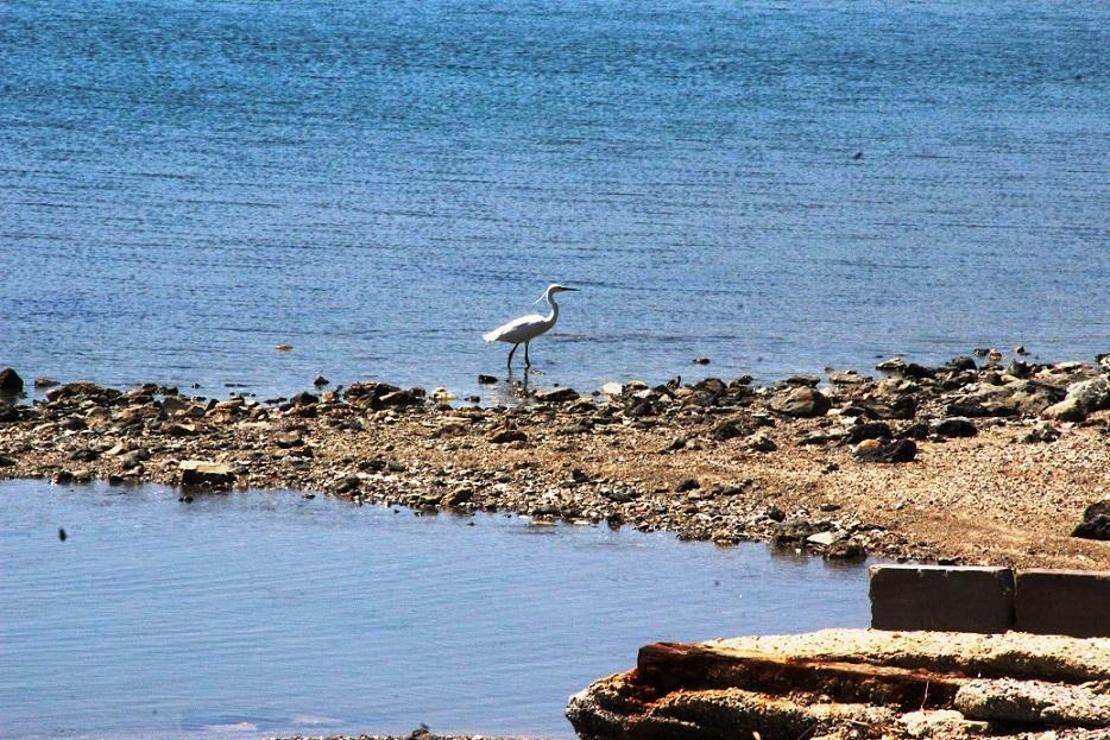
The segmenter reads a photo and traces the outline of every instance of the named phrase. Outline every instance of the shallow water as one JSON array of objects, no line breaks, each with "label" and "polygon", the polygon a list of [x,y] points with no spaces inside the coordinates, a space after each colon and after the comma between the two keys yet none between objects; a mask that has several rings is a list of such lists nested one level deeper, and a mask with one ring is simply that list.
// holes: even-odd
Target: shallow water
[{"label": "shallow water", "polygon": [[0,483],[0,735],[130,736],[345,731],[407,732],[423,721],[437,731],[570,735],[562,713],[566,698],[596,678],[632,666],[639,645],[658,640],[696,640],[747,633],[800,631],[833,626],[867,626],[866,569],[828,566],[818,559],[780,556],[760,544],[721,549],[705,543],[681,543],[667,535],[577,527],[531,528],[515,516],[429,517],[269,491],[203,496],[186,505],[163,488],[54,487],[36,480]]},{"label": "shallow water", "polygon": [[263,395],[303,389],[320,371],[337,383],[368,376],[474,392],[476,374],[501,370],[505,348],[482,345],[479,334],[521,312],[553,279],[584,288],[566,299],[558,330],[532,348],[547,382],[594,389],[606,380],[707,372],[688,363],[696,354],[713,357],[713,374],[768,377],[830,365],[866,367],[878,356],[902,351],[926,363],[982,346],[1024,344],[1046,358],[1084,357],[1108,350],[1110,257],[1110,3],[1033,1],[900,3],[814,2],[468,2],[395,0],[327,3],[42,0],[0,3],[0,360],[28,376],[84,377],[110,384],[200,382],[210,396],[237,382]]}]

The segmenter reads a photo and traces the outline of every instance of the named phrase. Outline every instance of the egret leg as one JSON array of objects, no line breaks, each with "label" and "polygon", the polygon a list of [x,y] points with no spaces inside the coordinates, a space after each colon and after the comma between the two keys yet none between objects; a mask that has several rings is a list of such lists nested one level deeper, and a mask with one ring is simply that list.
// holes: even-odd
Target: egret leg
[{"label": "egret leg", "polygon": [[[509,354],[507,362],[507,366],[511,373],[511,364],[513,356],[516,350],[519,345],[519,343],[513,345],[513,347]],[[527,351],[527,345],[526,347],[526,353]]]},{"label": "egret leg", "polygon": [[525,354],[526,368],[530,368],[530,361],[528,351],[529,353],[529,341],[525,341]]}]

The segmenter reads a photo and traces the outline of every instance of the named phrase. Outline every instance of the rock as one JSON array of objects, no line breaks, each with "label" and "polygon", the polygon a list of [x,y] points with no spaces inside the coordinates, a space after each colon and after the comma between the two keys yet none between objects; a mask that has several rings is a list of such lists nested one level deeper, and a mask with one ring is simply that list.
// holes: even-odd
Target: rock
[{"label": "rock", "polygon": [[1022,438],[1023,442],[1032,444],[1037,443],[1052,443],[1059,439],[1060,435],[1060,429],[1047,422],[1043,422],[1035,427]]},{"label": "rock", "polygon": [[776,528],[776,533],[772,539],[773,543],[777,546],[785,546],[803,542],[816,531],[816,527],[811,523],[803,519],[793,518],[780,523]]},{"label": "rock", "polygon": [[1015,346],[1012,350],[1015,354],[1020,355],[1024,355],[1028,354],[1027,350],[1024,345],[1020,344]]},{"label": "rock", "polygon": [[909,462],[915,459],[917,451],[917,447],[913,440],[904,438],[883,445],[877,440],[866,440],[856,447],[853,453],[858,460],[870,462],[897,463]]},{"label": "rock", "polygon": [[1110,379],[1103,377],[1096,377],[1069,385],[1064,400],[1045,409],[1042,415],[1048,418],[1063,421],[1082,421],[1093,411],[1110,408]]},{"label": "rock", "polygon": [[303,446],[304,442],[300,432],[294,431],[278,433],[274,438],[274,442],[276,446],[282,449],[289,449]]},{"label": "rock", "polygon": [[824,552],[825,559],[830,560],[842,560],[846,561],[855,560],[861,560],[865,558],[867,554],[865,548],[859,543],[851,539],[843,539],[832,543]]},{"label": "rock", "polygon": [[48,388],[60,385],[57,380],[44,376],[39,376],[34,379],[33,384],[35,388]]},{"label": "rock", "polygon": [[626,415],[631,418],[640,418],[652,415],[654,414],[654,408],[650,400],[645,399],[634,404],[626,411]]},{"label": "rock", "polygon": [[495,444],[501,444],[515,442],[525,442],[528,438],[527,434],[522,431],[513,429],[507,429],[496,433],[489,438],[489,442]]},{"label": "rock", "polygon": [[770,438],[764,434],[760,433],[751,437],[748,441],[748,446],[750,450],[761,452],[772,452],[778,449],[778,445]]},{"label": "rock", "polygon": [[9,393],[22,393],[24,388],[24,382],[17,372],[12,368],[8,367],[0,371],[0,392]]},{"label": "rock", "polygon": [[175,423],[167,425],[164,429],[165,433],[172,437],[181,437],[192,436],[196,434],[197,428],[195,424],[187,423]]},{"label": "rock", "polygon": [[622,384],[614,382],[607,382],[600,388],[600,392],[605,395],[612,396],[618,396],[622,395],[624,388]]},{"label": "rock", "polygon": [[385,407],[400,407],[418,404],[421,400],[420,396],[414,392],[414,388],[409,390],[398,390],[387,393],[379,398],[381,405]]},{"label": "rock", "polygon": [[893,436],[891,428],[886,422],[867,422],[865,423],[857,424],[849,428],[843,441],[847,444],[857,444],[863,440],[874,439],[889,439]]},{"label": "rock", "polygon": [[820,376],[809,373],[797,373],[786,378],[783,382],[786,386],[802,386],[814,388],[820,383]]},{"label": "rock", "polygon": [[351,475],[340,477],[335,483],[332,488],[333,492],[340,494],[349,494],[358,490],[361,485],[361,481],[357,476]]},{"label": "rock", "polygon": [[718,442],[722,442],[736,437],[747,436],[752,432],[735,421],[730,420],[723,422],[716,427],[712,434],[713,439]]},{"label": "rock", "polygon": [[485,385],[489,385],[496,384],[499,380],[494,376],[483,374],[479,374],[477,379],[479,384]]},{"label": "rock", "polygon": [[123,395],[121,391],[115,389],[103,387],[87,381],[75,381],[51,388],[44,393],[48,402],[71,399],[84,398],[99,401],[102,405],[117,399]]},{"label": "rock", "polygon": [[959,356],[949,360],[945,366],[950,369],[956,371],[977,370],[977,364],[973,358],[965,356]]},{"label": "rock", "polygon": [[900,430],[896,436],[899,438],[906,438],[918,440],[926,440],[931,432],[929,423],[924,421],[919,421],[911,424]]},{"label": "rock", "polygon": [[0,400],[0,423],[7,423],[19,421],[22,415],[19,407]]},{"label": "rock", "polygon": [[295,406],[310,406],[319,403],[319,396],[306,392],[302,392],[294,395],[289,399],[289,403]]},{"label": "rock", "polygon": [[795,417],[808,418],[826,415],[832,404],[825,395],[811,387],[797,387],[784,396],[776,396],[771,402],[770,406],[774,411]]},{"label": "rock", "polygon": [[319,387],[330,385],[330,381],[324,376],[321,374],[314,379],[313,384],[314,386]]},{"label": "rock", "polygon": [[699,482],[693,478],[687,478],[679,482],[675,487],[675,491],[680,493],[698,489],[701,487]]},{"label": "rock", "polygon": [[293,350],[293,346],[285,343],[275,345],[275,350],[282,352],[288,352]]},{"label": "rock", "polygon": [[457,507],[472,500],[474,493],[472,489],[468,487],[459,487],[443,496],[439,501],[439,505],[445,508],[452,508]]},{"label": "rock", "polygon": [[821,532],[805,537],[808,544],[820,547],[827,547],[840,540],[847,539],[848,534],[841,530],[830,530]]},{"label": "rock", "polygon": [[702,365],[707,365],[711,362],[710,358],[703,356],[698,356],[700,357],[696,357],[691,361],[695,364]]},{"label": "rock", "polygon": [[1079,538],[1106,541],[1110,540],[1110,499],[1104,499],[1088,506],[1084,513],[1082,522],[1074,529],[1071,536]]},{"label": "rock", "polygon": [[565,387],[551,390],[537,392],[535,396],[537,400],[546,403],[562,403],[577,400],[580,396],[573,388]]},{"label": "rock", "polygon": [[201,460],[186,460],[179,463],[179,467],[181,474],[181,481],[183,485],[227,486],[234,482],[235,475],[227,464]]},{"label": "rock", "polygon": [[177,396],[166,396],[162,402],[162,407],[165,412],[170,415],[183,415],[192,409],[193,404],[190,402]]},{"label": "rock", "polygon": [[437,387],[431,392],[430,397],[435,403],[447,403],[458,398],[455,393],[444,387]]},{"label": "rock", "polygon": [[969,419],[962,417],[951,417],[940,420],[932,425],[932,431],[943,436],[956,438],[961,437],[972,437],[978,435],[978,430],[974,424]]},{"label": "rock", "polygon": [[873,377],[862,375],[854,370],[843,372],[832,372],[829,376],[830,382],[837,385],[861,385],[873,381]]},{"label": "rock", "polygon": [[877,364],[876,369],[887,372],[895,372],[903,370],[907,367],[906,361],[900,357],[892,357]]},{"label": "rock", "polygon": [[139,465],[144,461],[149,459],[150,455],[148,451],[140,448],[120,455],[119,460],[122,467],[125,470],[131,469]]}]

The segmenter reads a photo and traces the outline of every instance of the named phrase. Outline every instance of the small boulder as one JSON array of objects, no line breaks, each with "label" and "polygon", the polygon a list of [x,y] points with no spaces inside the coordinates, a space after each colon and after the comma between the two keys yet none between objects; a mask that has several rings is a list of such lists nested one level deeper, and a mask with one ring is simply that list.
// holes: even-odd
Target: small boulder
[{"label": "small boulder", "polygon": [[179,463],[182,485],[193,485],[226,486],[234,482],[235,475],[228,465],[211,461],[195,460],[186,460]]},{"label": "small boulder", "polygon": [[676,486],[675,491],[680,493],[698,489],[701,487],[699,482],[693,478],[687,478],[679,482]]},{"label": "small boulder", "polygon": [[778,445],[769,437],[764,434],[760,433],[751,437],[747,442],[749,449],[759,452],[772,452],[778,449]]},{"label": "small boulder", "polygon": [[496,433],[489,437],[489,442],[495,444],[501,444],[515,442],[523,442],[528,440],[527,434],[522,431],[513,429],[507,429]]},{"label": "small boulder", "polygon": [[722,442],[737,437],[746,436],[752,432],[735,421],[724,421],[715,428],[712,434],[713,439],[718,442]]},{"label": "small boulder", "polygon": [[1046,418],[1064,421],[1082,421],[1093,411],[1110,408],[1110,379],[1103,377],[1096,377],[1069,385],[1064,400],[1045,409],[1043,414]]},{"label": "small boulder", "polygon": [[319,397],[313,394],[306,392],[301,392],[294,395],[289,399],[289,403],[295,406],[308,406],[316,404],[319,402]]},{"label": "small boulder", "polygon": [[791,416],[805,418],[824,416],[830,408],[831,404],[827,397],[819,391],[811,387],[803,386],[794,389],[785,395],[774,398],[770,405],[774,411]]},{"label": "small boulder", "polygon": [[875,369],[888,372],[895,372],[900,371],[906,368],[907,364],[903,358],[899,357],[892,357],[877,364]]},{"label": "small boulder", "polygon": [[443,496],[439,501],[439,505],[445,508],[454,508],[471,501],[474,495],[473,489],[464,486],[460,486]]},{"label": "small boulder", "polygon": [[917,451],[916,443],[910,439],[903,438],[889,443],[884,444],[877,440],[866,440],[858,445],[853,454],[859,460],[869,462],[896,463],[910,462],[915,459]]},{"label": "small boulder", "polygon": [[535,398],[543,403],[562,403],[577,400],[580,396],[573,388],[567,387],[537,392]]},{"label": "small boulder", "polygon": [[872,439],[889,439],[893,436],[891,427],[886,422],[864,422],[849,428],[844,439],[845,444],[857,444],[863,440]]},{"label": "small boulder", "polygon": [[313,382],[314,386],[319,387],[330,385],[330,381],[324,376],[321,374],[315,378]]},{"label": "small boulder", "polygon": [[1110,499],[1105,499],[1089,505],[1084,513],[1082,522],[1074,529],[1071,536],[1081,538],[1105,541],[1110,540]]},{"label": "small boulder", "polygon": [[936,422],[932,427],[932,431],[946,437],[972,437],[977,435],[978,431],[974,423],[964,417],[949,417]]},{"label": "small boulder", "polygon": [[59,385],[59,381],[45,376],[39,376],[34,379],[33,384],[35,388],[50,388]]},{"label": "small boulder", "polygon": [[23,392],[24,386],[24,382],[17,372],[12,368],[8,367],[0,371],[0,392],[11,393],[19,393]]}]

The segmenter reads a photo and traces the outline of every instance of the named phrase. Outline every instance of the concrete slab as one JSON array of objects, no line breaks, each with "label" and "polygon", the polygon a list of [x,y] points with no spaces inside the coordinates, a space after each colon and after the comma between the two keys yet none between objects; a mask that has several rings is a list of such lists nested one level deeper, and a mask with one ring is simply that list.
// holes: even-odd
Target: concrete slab
[{"label": "concrete slab", "polygon": [[957,567],[914,565],[879,565],[870,569],[870,593],[872,612],[871,628],[883,630],[922,630],[997,633],[1010,629],[1014,620],[1014,575],[1010,569],[993,567]]},{"label": "concrete slab", "polygon": [[1021,571],[1017,574],[1015,601],[1015,629],[1025,632],[1066,635],[1078,637],[1110,637],[1110,571],[1076,571],[1031,569]]}]

